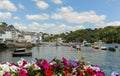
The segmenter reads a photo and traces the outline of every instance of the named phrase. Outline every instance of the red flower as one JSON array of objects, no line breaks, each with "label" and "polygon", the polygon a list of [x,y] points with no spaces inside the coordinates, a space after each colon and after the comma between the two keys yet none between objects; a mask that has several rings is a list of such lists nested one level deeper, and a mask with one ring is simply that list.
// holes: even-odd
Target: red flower
[{"label": "red flower", "polygon": [[52,70],[47,69],[47,70],[44,71],[45,76],[52,76]]},{"label": "red flower", "polygon": [[70,73],[68,69],[64,70],[64,72],[65,76],[69,73]]},{"label": "red flower", "polygon": [[84,76],[82,75],[84,74],[80,73],[76,76]]},{"label": "red flower", "polygon": [[52,70],[53,69],[53,65],[49,65],[49,69]]}]

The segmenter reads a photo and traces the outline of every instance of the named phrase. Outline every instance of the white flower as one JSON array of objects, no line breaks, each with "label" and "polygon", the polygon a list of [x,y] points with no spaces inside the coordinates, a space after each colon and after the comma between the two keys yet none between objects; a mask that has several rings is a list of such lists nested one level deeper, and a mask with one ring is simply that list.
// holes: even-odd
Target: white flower
[{"label": "white flower", "polygon": [[24,68],[30,67],[32,65],[29,63],[27,64],[26,65],[25,63]]},{"label": "white flower", "polygon": [[86,69],[87,68],[92,68],[92,66],[91,65],[87,65],[83,67]]},{"label": "white flower", "polygon": [[16,72],[19,68],[14,65],[12,65],[11,67],[10,65],[10,70],[14,72]]},{"label": "white flower", "polygon": [[20,60],[16,63],[20,66],[24,65],[23,64],[23,61]]},{"label": "white flower", "polygon": [[3,75],[5,72],[2,70],[0,70],[0,76],[4,76]]},{"label": "white flower", "polygon": [[95,72],[101,71],[99,67],[98,66],[94,66],[93,65],[92,70],[97,71]]},{"label": "white flower", "polygon": [[33,65],[35,66],[34,70],[37,70],[42,69],[40,67],[35,64]]},{"label": "white flower", "polygon": [[5,72],[9,72],[10,70],[8,65],[6,64],[4,64],[0,66],[3,71]]}]

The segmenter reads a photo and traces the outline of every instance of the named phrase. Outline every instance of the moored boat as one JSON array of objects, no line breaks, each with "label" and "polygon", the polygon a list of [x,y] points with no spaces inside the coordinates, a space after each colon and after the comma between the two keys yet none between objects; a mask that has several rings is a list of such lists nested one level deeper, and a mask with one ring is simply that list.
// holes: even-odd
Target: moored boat
[{"label": "moored boat", "polygon": [[115,52],[116,50],[117,49],[113,47],[109,47],[108,50],[111,51]]},{"label": "moored boat", "polygon": [[92,48],[97,49],[99,49],[99,47],[100,46],[96,45]]},{"label": "moored boat", "polygon": [[103,50],[107,50],[108,48],[104,46],[100,46],[102,47],[99,49]]},{"label": "moored boat", "polygon": [[13,55],[11,56],[15,57],[28,56],[32,56],[32,52],[15,52],[11,54]]},{"label": "moored boat", "polygon": [[15,49],[14,52],[25,52],[26,49],[25,48],[21,48],[19,49]]},{"label": "moored boat", "polygon": [[99,46],[97,45],[92,45],[91,47],[95,49],[99,49]]}]

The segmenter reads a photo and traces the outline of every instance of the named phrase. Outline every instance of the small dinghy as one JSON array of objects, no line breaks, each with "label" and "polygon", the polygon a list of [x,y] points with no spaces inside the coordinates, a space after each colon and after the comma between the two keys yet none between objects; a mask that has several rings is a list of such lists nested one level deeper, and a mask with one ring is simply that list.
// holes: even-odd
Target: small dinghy
[{"label": "small dinghy", "polygon": [[32,56],[32,52],[15,52],[11,54],[13,55],[11,56],[15,57],[28,56]]}]

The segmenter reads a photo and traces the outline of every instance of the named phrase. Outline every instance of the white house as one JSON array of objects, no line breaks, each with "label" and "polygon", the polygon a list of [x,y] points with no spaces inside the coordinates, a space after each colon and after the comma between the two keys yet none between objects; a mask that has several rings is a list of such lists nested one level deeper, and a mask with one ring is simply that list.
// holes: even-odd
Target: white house
[{"label": "white house", "polygon": [[[18,38],[20,34],[20,32],[17,31],[14,27],[13,25],[9,25],[10,26],[0,27],[1,28],[0,30],[1,30],[1,33],[0,33],[0,39],[4,42],[4,41],[15,41],[15,40],[18,40]],[[4,31],[2,32],[2,31]],[[4,32],[4,33],[3,33]]]},{"label": "white house", "polygon": [[33,44],[41,43],[42,39],[42,34],[41,33],[31,32],[23,32],[22,35],[23,35],[25,40],[27,40],[27,42],[31,42]]},{"label": "white house", "polygon": [[0,29],[0,43],[4,43],[3,42],[5,39],[5,33],[3,29],[1,27]]}]

